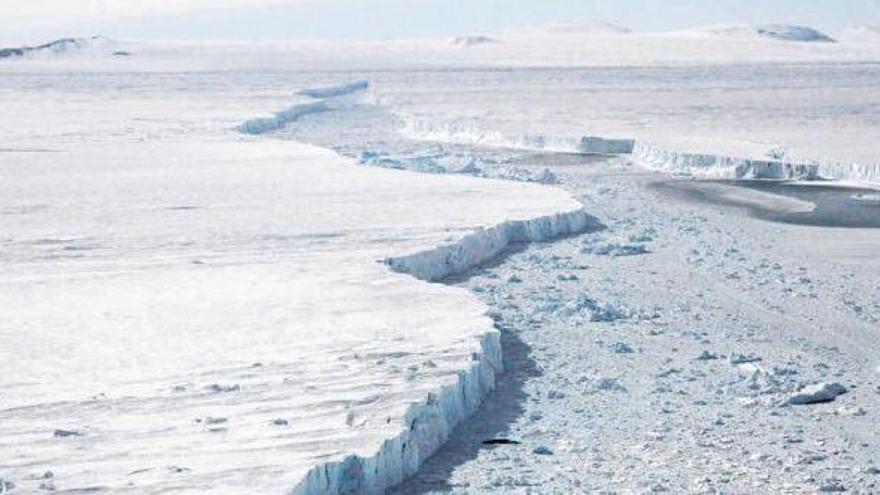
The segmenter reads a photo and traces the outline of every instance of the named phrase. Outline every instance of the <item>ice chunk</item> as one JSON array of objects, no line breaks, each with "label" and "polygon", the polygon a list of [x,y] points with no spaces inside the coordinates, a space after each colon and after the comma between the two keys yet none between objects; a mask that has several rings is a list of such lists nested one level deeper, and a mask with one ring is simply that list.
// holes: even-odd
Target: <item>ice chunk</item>
[{"label": "ice chunk", "polygon": [[844,394],[849,390],[843,384],[836,383],[819,383],[808,386],[793,394],[788,398],[787,403],[793,405],[803,405],[830,402],[840,395]]}]

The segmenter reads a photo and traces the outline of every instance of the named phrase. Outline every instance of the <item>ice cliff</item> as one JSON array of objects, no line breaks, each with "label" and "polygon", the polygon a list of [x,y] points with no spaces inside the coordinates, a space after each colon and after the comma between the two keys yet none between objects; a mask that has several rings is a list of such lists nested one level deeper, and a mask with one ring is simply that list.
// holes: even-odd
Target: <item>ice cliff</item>
[{"label": "ice cliff", "polygon": [[[376,452],[369,455],[350,454],[343,458],[315,465],[290,492],[295,495],[372,494],[385,492],[415,473],[421,464],[443,445],[457,425],[476,411],[483,399],[495,386],[496,375],[503,369],[500,335],[487,321],[487,331],[480,337],[480,351],[473,354],[469,367],[459,372],[457,380],[442,387],[419,402],[411,404],[404,417],[404,428],[396,435],[385,440]],[[407,255],[387,258],[385,262],[392,271],[408,275],[427,282],[436,282],[450,276],[463,274],[502,254],[513,244],[548,241],[560,237],[602,228],[600,222],[580,208],[526,220],[512,220],[465,235],[455,242]],[[331,110],[333,97],[361,90],[360,86],[339,86],[330,88],[309,90],[309,95],[331,95],[313,102],[295,105],[270,117],[246,121],[238,127],[242,133],[259,134],[277,129],[307,114]]]}]

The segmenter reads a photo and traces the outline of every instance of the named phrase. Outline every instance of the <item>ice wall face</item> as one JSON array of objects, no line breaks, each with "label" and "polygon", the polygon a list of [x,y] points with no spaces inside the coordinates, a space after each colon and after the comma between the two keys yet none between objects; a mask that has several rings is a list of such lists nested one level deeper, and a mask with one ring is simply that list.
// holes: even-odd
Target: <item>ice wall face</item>
[{"label": "ice wall face", "polygon": [[632,152],[634,140],[625,138],[609,138],[597,136],[587,136],[577,137],[564,135],[524,133],[518,134],[505,132],[484,127],[478,122],[466,119],[455,121],[435,121],[431,119],[400,115],[403,124],[399,129],[402,134],[412,139],[426,141],[523,150],[595,154],[627,154]]},{"label": "ice wall face", "polygon": [[582,210],[576,210],[525,221],[511,221],[467,235],[456,243],[442,246],[408,256],[387,258],[386,263],[396,271],[410,274],[420,279],[430,281],[438,281],[450,276],[463,274],[500,255],[512,244],[549,241],[560,237],[602,229],[602,225],[598,220]]},{"label": "ice wall face", "polygon": [[304,116],[317,113],[327,112],[332,110],[331,105],[324,101],[311,102],[293,105],[284,110],[277,112],[274,116],[247,120],[239,126],[239,130],[243,133],[257,135],[281,129],[286,125],[295,121]]},{"label": "ice wall face", "polygon": [[[351,456],[313,468],[292,493],[299,495],[362,493],[380,493],[398,484],[408,477],[449,438],[454,428],[478,408],[484,396],[494,388],[495,375],[502,370],[501,348],[497,332],[490,332],[481,339],[481,351],[474,354],[474,360],[466,372],[460,374],[457,382],[429,395],[424,402],[411,406],[406,416],[405,427],[399,435],[384,442],[377,453],[369,457]],[[597,220],[580,209],[523,221],[510,221],[466,235],[457,242],[404,256],[388,258],[386,262],[393,270],[411,275],[424,281],[437,281],[449,276],[463,274],[500,255],[513,243],[549,241],[560,237],[603,228]]]},{"label": "ice wall face", "polygon": [[748,151],[744,151],[738,156],[730,156],[730,151],[715,153],[700,153],[677,150],[674,145],[661,146],[653,144],[637,143],[634,148],[633,157],[636,162],[647,168],[667,173],[693,175],[699,177],[722,179],[822,180],[835,180],[866,184],[880,184],[880,164],[875,165],[826,162],[799,163],[776,159],[760,158],[744,158]]},{"label": "ice wall face", "polygon": [[634,148],[633,155],[636,162],[650,169],[675,174],[690,174],[702,177],[736,179],[794,179],[813,180],[819,178],[820,164],[794,164],[780,160],[726,156],[721,154],[697,153],[662,148],[655,145],[638,143]]},{"label": "ice wall face", "polygon": [[421,464],[442,446],[459,423],[476,411],[486,394],[494,388],[496,374],[503,371],[500,340],[496,331],[485,335],[481,338],[479,351],[475,353],[471,365],[459,374],[456,382],[429,394],[423,402],[411,405],[405,416],[404,427],[399,434],[384,441],[376,454],[366,456],[350,455],[341,460],[321,464],[311,469],[290,493],[298,495],[349,494],[373,494],[382,493],[397,485],[416,472]]}]

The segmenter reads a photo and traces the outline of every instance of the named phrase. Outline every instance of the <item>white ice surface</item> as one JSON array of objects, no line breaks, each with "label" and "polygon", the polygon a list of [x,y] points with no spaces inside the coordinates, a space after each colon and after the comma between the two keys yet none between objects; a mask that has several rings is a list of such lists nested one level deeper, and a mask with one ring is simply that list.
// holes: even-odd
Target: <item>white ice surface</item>
[{"label": "white ice surface", "polygon": [[[0,337],[0,359],[14,364],[1,380],[0,453],[15,452],[0,475],[28,489],[46,481],[36,478],[52,469],[55,487],[171,487],[246,493],[296,485],[310,465],[345,460],[313,478],[315,483],[333,484],[339,468],[363,472],[368,464],[352,462],[348,454],[400,451],[403,444],[384,442],[413,424],[404,414],[411,401],[429,405],[428,392],[459,379],[461,369],[483,377],[470,358],[492,327],[467,293],[390,273],[379,261],[458,240],[474,228],[577,208],[567,196],[542,187],[361,169],[325,151],[237,135],[240,123],[297,104],[292,95],[299,89],[347,82],[320,70],[343,70],[355,80],[370,79],[378,100],[397,114],[427,122],[437,141],[452,141],[463,120],[476,145],[542,144],[539,150],[577,151],[583,136],[629,137],[671,146],[686,140],[706,152],[756,153],[784,149],[790,159],[843,165],[866,177],[877,172],[878,46],[867,44],[794,43],[682,35],[589,34],[535,34],[499,36],[499,42],[461,49],[445,40],[223,47],[124,45],[132,57],[22,60],[3,65],[0,159]],[[55,429],[80,431],[83,436],[52,437]]]},{"label": "white ice surface", "polygon": [[[141,493],[159,491],[245,493],[360,489],[374,492],[407,476],[478,403],[500,365],[497,337],[483,305],[462,289],[427,283],[391,271],[382,260],[452,243],[477,229],[580,209],[566,193],[548,187],[454,176],[442,177],[362,167],[320,148],[239,134],[232,123],[281,105],[251,88],[232,93],[171,76],[131,82],[85,74],[56,85],[40,75],[4,86],[4,142],[0,149],[0,420],[0,477],[27,491],[50,485],[59,490],[104,489]],[[328,463],[345,460],[345,480]],[[324,470],[302,483],[311,467]],[[352,458],[361,472],[352,476]]]}]

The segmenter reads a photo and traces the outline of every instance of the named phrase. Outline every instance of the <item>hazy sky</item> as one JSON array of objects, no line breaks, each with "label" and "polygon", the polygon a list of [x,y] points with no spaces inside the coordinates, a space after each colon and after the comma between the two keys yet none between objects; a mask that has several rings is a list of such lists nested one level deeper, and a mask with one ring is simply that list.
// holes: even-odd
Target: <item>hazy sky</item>
[{"label": "hazy sky", "polygon": [[455,0],[0,0],[3,16],[0,39],[32,39],[73,35],[103,34],[118,38],[265,40],[306,38],[355,38],[370,39],[486,33],[509,27],[563,20],[605,20],[639,31],[666,30],[710,24],[774,22],[811,25],[832,32],[854,25],[880,24],[880,0]]}]

